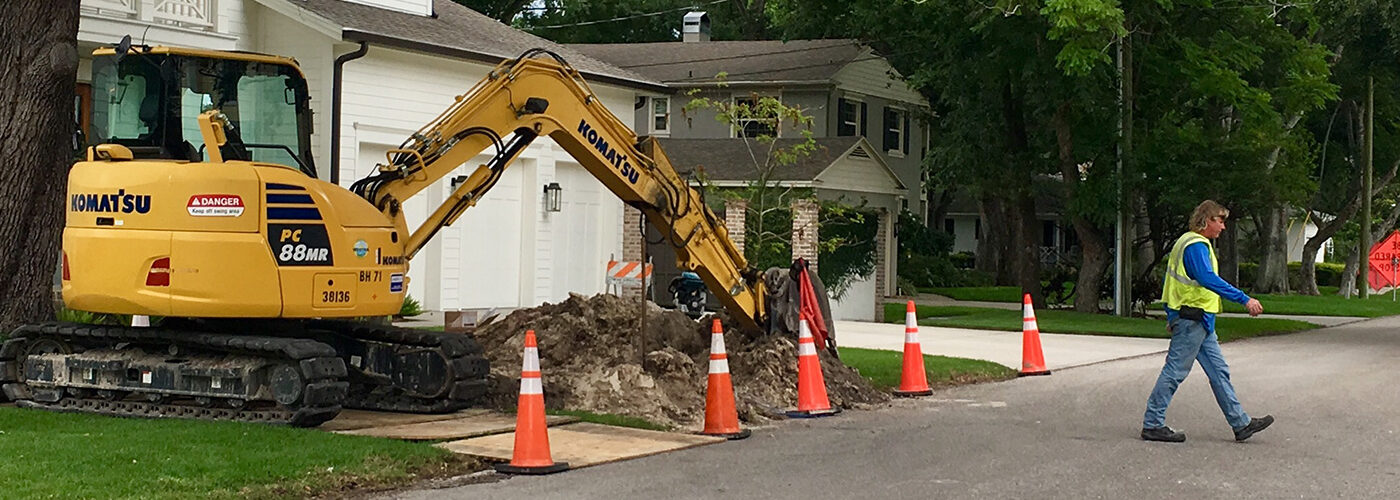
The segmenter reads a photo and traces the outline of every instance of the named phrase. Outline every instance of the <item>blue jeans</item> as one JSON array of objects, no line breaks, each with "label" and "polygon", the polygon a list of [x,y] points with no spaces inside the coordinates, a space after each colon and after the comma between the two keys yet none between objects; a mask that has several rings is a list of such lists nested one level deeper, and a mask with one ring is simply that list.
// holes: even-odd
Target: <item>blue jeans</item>
[{"label": "blue jeans", "polygon": [[1172,334],[1165,364],[1149,397],[1144,418],[1143,428],[1159,428],[1165,426],[1165,416],[1167,408],[1177,388],[1190,372],[1193,359],[1200,364],[1209,380],[1217,402],[1232,428],[1238,429],[1248,424],[1250,419],[1237,399],[1230,378],[1229,369],[1224,359],[1215,333],[1207,331],[1204,324],[1199,321],[1179,318],[1169,324]]}]

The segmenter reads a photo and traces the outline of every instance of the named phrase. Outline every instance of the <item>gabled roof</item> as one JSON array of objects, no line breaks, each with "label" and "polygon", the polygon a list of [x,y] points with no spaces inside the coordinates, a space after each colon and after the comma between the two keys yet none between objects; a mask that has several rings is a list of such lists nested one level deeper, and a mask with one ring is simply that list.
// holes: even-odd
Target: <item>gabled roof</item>
[{"label": "gabled roof", "polygon": [[[743,138],[689,139],[657,138],[658,142],[676,170],[683,173],[702,172],[709,181],[717,183],[745,182],[754,180],[759,176],[754,157],[761,158],[770,151],[769,145],[750,139],[746,142]],[[816,150],[794,164],[775,168],[770,180],[786,184],[802,184],[820,182],[821,175],[842,160],[851,157],[872,160],[879,174],[887,176],[898,189],[906,189],[898,177],[877,154],[871,154],[875,150],[863,137],[828,137],[814,139]],[[806,139],[777,139],[773,145],[775,149],[786,149]],[[822,187],[839,189],[843,187],[831,185]]]},{"label": "gabled roof", "polygon": [[254,0],[259,3],[294,19],[330,32],[343,40],[368,43],[495,64],[519,56],[528,49],[539,47],[555,52],[584,74],[585,78],[630,87],[658,91],[666,90],[659,82],[648,77],[597,60],[563,46],[510,27],[496,20],[449,0],[433,0],[434,16],[426,17],[339,0]]},{"label": "gabled roof", "polygon": [[729,83],[829,83],[838,71],[869,50],[854,40],[832,39],[827,40],[761,41],[725,41],[601,44],[569,44],[569,48],[664,83],[677,84],[712,82],[721,71],[727,73],[725,81]]}]

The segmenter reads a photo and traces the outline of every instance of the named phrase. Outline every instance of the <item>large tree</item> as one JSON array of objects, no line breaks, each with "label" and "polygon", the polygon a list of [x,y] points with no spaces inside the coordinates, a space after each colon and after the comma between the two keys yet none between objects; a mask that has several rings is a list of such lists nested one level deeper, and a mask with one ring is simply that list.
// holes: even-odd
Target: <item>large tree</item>
[{"label": "large tree", "polygon": [[60,237],[64,214],[62,199],[73,151],[75,123],[73,111],[78,61],[76,43],[80,1],[14,0],[6,3],[4,16],[0,16],[0,88],[5,89],[0,105],[0,145],[4,166],[0,171],[0,299],[0,332],[7,332],[18,324],[53,318],[52,285],[60,251]]}]

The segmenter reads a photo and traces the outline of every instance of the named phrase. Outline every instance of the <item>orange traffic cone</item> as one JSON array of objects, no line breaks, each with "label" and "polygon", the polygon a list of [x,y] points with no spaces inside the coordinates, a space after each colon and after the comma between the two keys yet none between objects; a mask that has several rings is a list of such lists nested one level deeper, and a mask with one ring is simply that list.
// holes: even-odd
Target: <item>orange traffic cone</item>
[{"label": "orange traffic cone", "polygon": [[907,302],[903,365],[900,387],[894,391],[894,395],[906,397],[924,396],[932,394],[932,390],[928,385],[924,361],[918,336],[918,328],[914,303],[912,300]]},{"label": "orange traffic cone", "polygon": [[554,462],[551,457],[548,436],[537,344],[534,331],[527,330],[525,340],[520,392],[518,402],[517,422],[514,434],[515,439],[512,459],[509,464],[496,464],[496,470],[503,473],[518,474],[548,474],[566,470],[570,467],[564,462]]},{"label": "orange traffic cone", "polygon": [[752,433],[747,429],[740,429],[734,399],[734,393],[724,345],[723,330],[719,319],[714,319],[712,325],[712,342],[710,357],[706,400],[705,423],[701,434],[719,436],[734,440],[747,438]]},{"label": "orange traffic cone", "polygon": [[798,410],[785,412],[787,416],[793,418],[808,418],[829,416],[840,412],[840,408],[832,408],[829,401],[814,340],[806,319],[800,319],[800,328],[798,348]]},{"label": "orange traffic cone", "polygon": [[1023,303],[1023,363],[1018,376],[1048,375],[1052,372],[1046,368],[1040,341],[1038,325],[1034,313],[1032,301],[1030,294],[1024,294]]}]

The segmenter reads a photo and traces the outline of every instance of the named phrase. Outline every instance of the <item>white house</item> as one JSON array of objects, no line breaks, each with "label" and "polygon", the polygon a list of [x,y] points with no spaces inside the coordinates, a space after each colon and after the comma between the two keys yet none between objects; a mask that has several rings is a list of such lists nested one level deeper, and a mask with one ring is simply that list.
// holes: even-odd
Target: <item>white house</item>
[{"label": "white house", "polygon": [[[666,91],[661,84],[511,28],[448,0],[83,0],[78,46],[86,52],[130,34],[137,44],[252,51],[295,57],[309,80],[316,123],[313,156],[321,176],[345,186],[366,175],[393,149],[485,76],[498,63],[537,46],[555,51],[581,71],[603,103],[615,114],[628,117],[638,95]],[[430,310],[533,306],[566,298],[569,292],[588,294],[603,292],[607,258],[622,254],[622,203],[553,142],[543,137],[522,154],[484,201],[442,232],[413,260],[408,291]],[[450,190],[446,180],[405,203],[410,226],[417,226]],[[341,70],[341,112],[335,152],[340,167],[332,173],[332,119],[337,65]],[[543,187],[553,181],[563,186],[561,212],[547,212],[542,205]],[[86,57],[80,71],[79,108],[92,98],[82,83],[90,81],[90,59]],[[463,168],[462,175],[486,160],[482,156]]]}]

